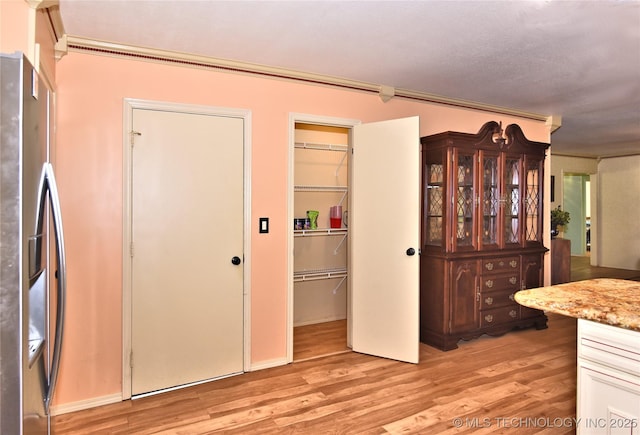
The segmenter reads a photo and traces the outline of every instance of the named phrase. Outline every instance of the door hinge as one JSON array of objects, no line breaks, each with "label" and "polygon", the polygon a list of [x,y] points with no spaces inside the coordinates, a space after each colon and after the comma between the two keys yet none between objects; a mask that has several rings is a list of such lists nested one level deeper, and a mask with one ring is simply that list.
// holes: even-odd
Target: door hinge
[{"label": "door hinge", "polygon": [[131,351],[130,354],[130,360],[129,362],[130,368],[133,368],[133,351]]},{"label": "door hinge", "polygon": [[132,130],[130,133],[130,143],[133,148],[134,144],[134,140],[135,136],[140,136],[143,134],[137,131]]},{"label": "door hinge", "polygon": [[133,258],[134,256],[134,244],[132,241],[130,244],[130,257]]}]

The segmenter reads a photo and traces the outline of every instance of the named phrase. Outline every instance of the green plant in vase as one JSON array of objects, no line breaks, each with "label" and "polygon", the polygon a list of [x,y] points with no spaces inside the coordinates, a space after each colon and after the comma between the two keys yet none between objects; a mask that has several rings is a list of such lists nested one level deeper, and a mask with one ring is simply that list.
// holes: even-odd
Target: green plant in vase
[{"label": "green plant in vase", "polygon": [[563,211],[559,205],[557,208],[551,210],[551,234],[552,238],[558,237],[559,231],[558,227],[564,226],[569,223],[570,219],[570,213],[567,211]]}]

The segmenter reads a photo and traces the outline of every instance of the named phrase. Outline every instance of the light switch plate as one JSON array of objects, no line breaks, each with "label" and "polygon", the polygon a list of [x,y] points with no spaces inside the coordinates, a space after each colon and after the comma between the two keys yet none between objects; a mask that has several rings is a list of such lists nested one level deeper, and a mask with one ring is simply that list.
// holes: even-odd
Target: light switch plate
[{"label": "light switch plate", "polygon": [[261,217],[260,219],[259,217],[259,233],[268,233],[269,231],[269,218],[265,217]]}]

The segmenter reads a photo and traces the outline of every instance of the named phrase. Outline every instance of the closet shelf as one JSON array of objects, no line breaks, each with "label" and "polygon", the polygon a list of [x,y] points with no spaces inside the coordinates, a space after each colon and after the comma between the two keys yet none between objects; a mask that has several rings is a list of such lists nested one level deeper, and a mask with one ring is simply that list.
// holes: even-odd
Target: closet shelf
[{"label": "closet shelf", "polygon": [[294,143],[295,148],[307,149],[318,150],[330,151],[347,152],[349,146],[341,144],[317,143],[299,142]]},{"label": "closet shelf", "polygon": [[316,269],[294,272],[294,282],[310,281],[317,280],[339,278],[347,278],[347,270],[346,266],[341,268]]},{"label": "closet shelf", "polygon": [[312,229],[298,230],[294,230],[294,237],[305,237],[314,236],[337,235],[343,235],[347,234],[347,228],[324,228],[322,229],[318,229],[310,230]]}]

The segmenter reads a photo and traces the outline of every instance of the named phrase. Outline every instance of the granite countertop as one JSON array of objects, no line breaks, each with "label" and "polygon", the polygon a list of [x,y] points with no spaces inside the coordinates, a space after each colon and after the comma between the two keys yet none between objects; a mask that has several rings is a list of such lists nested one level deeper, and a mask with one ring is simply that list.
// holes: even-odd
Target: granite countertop
[{"label": "granite countertop", "polygon": [[600,278],[519,291],[515,295],[515,300],[522,305],[576,318],[589,320],[632,330],[640,331],[640,282],[618,279]]}]

